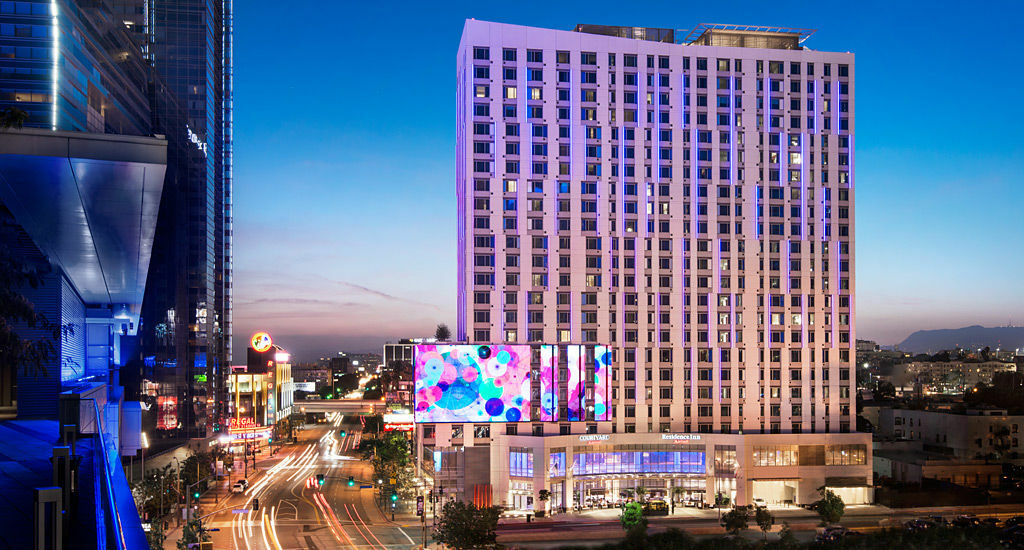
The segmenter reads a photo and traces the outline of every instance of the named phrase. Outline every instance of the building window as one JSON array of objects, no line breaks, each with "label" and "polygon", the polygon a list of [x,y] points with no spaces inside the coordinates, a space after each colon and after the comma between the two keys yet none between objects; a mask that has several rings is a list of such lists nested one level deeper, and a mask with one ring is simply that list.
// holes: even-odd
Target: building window
[{"label": "building window", "polygon": [[777,445],[775,446],[755,446],[753,452],[753,466],[790,466],[799,464],[798,447],[794,445]]},{"label": "building window", "polygon": [[862,465],[866,464],[866,445],[827,445],[825,452],[825,461],[826,465]]},{"label": "building window", "polygon": [[533,452],[529,449],[512,449],[510,452],[510,477],[533,477]]}]

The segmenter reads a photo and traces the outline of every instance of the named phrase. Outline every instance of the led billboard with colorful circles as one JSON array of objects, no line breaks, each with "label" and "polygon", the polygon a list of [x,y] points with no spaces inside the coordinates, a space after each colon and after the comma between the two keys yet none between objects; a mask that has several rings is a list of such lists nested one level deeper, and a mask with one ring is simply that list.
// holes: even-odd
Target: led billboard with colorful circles
[{"label": "led billboard with colorful circles", "polygon": [[429,345],[415,345],[414,367],[415,389],[415,421],[431,423],[446,422],[509,422],[530,421],[530,368],[531,348],[527,345]]}]

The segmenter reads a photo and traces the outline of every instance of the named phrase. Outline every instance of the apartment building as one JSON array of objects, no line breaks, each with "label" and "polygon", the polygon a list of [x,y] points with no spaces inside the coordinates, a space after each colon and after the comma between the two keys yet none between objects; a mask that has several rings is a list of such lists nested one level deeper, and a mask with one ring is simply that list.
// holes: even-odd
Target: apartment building
[{"label": "apartment building", "polygon": [[[581,25],[569,32],[471,20],[466,22],[457,57],[458,338],[469,343],[608,345],[611,350],[611,421],[536,423],[528,433],[515,424],[490,426],[488,436],[452,443],[450,424],[425,425],[423,445],[442,455],[475,445],[489,445],[494,499],[507,505],[531,501],[513,498],[513,490],[528,494],[552,486],[549,448],[557,438],[600,436],[607,447],[646,445],[699,441],[699,471],[650,470],[697,480],[701,500],[709,502],[720,492],[747,504],[761,492],[778,502],[810,500],[817,486],[864,488],[871,475],[869,437],[852,432],[855,388],[854,233],[854,54],[815,51],[802,46],[812,31],[772,27],[698,25],[690,31]],[[521,482],[509,473],[511,458],[494,450],[513,447],[546,465]],[[739,465],[723,483],[713,465],[720,454]],[[566,489],[562,501],[586,505],[578,486]],[[841,446],[856,459],[824,460]],[[863,501],[871,496],[857,488],[850,498]]]}]

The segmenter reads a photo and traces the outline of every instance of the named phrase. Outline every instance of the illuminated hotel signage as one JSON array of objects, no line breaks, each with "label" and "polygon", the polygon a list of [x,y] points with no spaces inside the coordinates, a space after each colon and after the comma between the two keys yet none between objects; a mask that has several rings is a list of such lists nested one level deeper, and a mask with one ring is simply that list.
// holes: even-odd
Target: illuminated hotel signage
[{"label": "illuminated hotel signage", "polygon": [[252,335],[250,343],[252,348],[256,351],[262,353],[268,351],[272,345],[272,340],[269,334],[266,332],[261,331]]},{"label": "illuminated hotel signage", "polygon": [[196,146],[196,148],[204,154],[204,157],[207,156],[207,143],[203,140],[201,140],[198,134],[192,131],[190,127],[186,126],[188,141]]},{"label": "illuminated hotel signage", "polygon": [[590,434],[588,435],[580,435],[579,440],[584,442],[589,441],[602,441],[610,439],[610,436],[605,434]]},{"label": "illuminated hotel signage", "polygon": [[701,440],[701,436],[697,434],[662,434],[662,440],[682,440],[697,441]]}]

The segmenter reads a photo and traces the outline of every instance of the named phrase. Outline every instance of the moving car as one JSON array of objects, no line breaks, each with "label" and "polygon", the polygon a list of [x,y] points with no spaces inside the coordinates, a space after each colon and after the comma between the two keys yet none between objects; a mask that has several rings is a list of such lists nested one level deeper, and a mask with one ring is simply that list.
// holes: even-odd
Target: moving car
[{"label": "moving car", "polygon": [[244,493],[248,486],[248,482],[245,480],[239,480],[234,483],[231,489],[232,493]]}]

